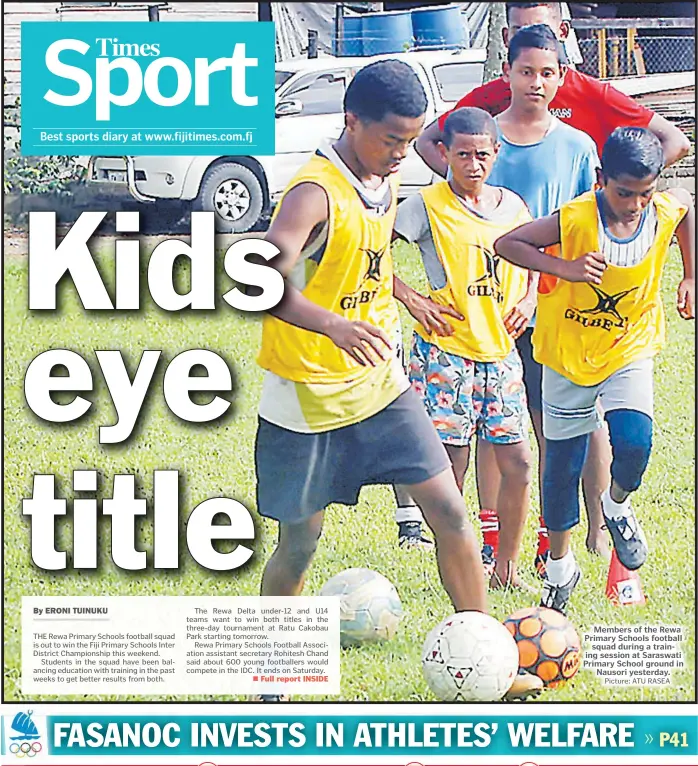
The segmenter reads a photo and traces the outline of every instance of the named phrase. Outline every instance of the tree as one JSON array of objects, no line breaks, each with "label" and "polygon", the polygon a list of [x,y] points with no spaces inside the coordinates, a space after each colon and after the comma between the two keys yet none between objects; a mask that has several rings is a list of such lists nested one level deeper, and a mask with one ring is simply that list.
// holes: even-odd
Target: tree
[{"label": "tree", "polygon": [[488,27],[488,32],[487,55],[484,70],[483,79],[483,83],[488,82],[500,76],[502,72],[502,64],[506,58],[506,50],[502,36],[502,30],[506,25],[506,11],[504,2],[494,2],[490,4]]}]

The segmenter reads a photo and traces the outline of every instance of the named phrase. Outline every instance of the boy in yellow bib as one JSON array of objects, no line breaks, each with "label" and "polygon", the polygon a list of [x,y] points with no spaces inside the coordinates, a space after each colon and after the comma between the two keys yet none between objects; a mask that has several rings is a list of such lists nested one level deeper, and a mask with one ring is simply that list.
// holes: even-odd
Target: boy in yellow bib
[{"label": "boy in yellow bib", "polygon": [[502,478],[497,504],[503,519],[499,553],[491,581],[492,586],[520,585],[515,569],[529,501],[531,455],[527,439],[526,399],[522,364],[503,318],[527,293],[528,272],[501,260],[494,252],[494,240],[532,218],[523,200],[511,190],[486,184],[499,147],[495,122],[483,109],[463,108],[451,113],[445,122],[442,152],[451,170],[451,179],[423,189],[399,206],[394,232],[404,240],[418,243],[429,284],[429,301],[436,313],[442,312],[448,316],[448,326],[425,321],[420,310],[425,299],[396,279],[396,294],[423,324],[416,325],[409,368],[410,382],[422,399],[451,460],[456,480],[461,491],[469,462],[470,442],[475,433],[492,443]]},{"label": "boy in yellow bib", "polygon": [[[544,514],[550,533],[550,554],[541,605],[564,612],[569,598],[581,575],[569,545],[571,530],[579,521],[578,488],[590,433],[601,426],[596,401],[601,399],[613,451],[610,486],[602,495],[603,514],[621,564],[634,571],[645,562],[648,552],[646,540],[630,503],[630,494],[638,489],[650,458],[653,410],[652,361],[665,342],[664,312],[660,292],[662,270],[672,236],[676,233],[683,259],[684,277],[678,288],[677,309],[684,319],[694,319],[695,296],[695,213],[689,192],[681,189],[657,193],[657,181],[664,162],[661,145],[652,132],[642,128],[616,128],[604,147],[599,176],[600,191],[587,193],[562,206],[559,212],[526,225],[496,241],[496,252],[511,262],[556,278],[541,277],[538,305],[539,320],[533,335],[534,357],[543,364],[543,426],[548,445],[543,480]],[[539,248],[560,244],[560,258],[548,255]]]},{"label": "boy in yellow bib", "polygon": [[[256,450],[258,512],[279,521],[278,543],[262,577],[262,595],[299,595],[321,533],[325,507],[331,503],[355,504],[363,484],[404,484],[434,532],[440,575],[456,611],[487,611],[486,591],[477,541],[443,447],[390,344],[398,321],[390,248],[397,203],[397,169],[422,128],[427,104],[426,95],[414,70],[404,62],[389,59],[366,66],[352,80],[345,94],[345,129],[337,142],[325,144],[294,178],[285,193],[266,237],[282,251],[274,263],[286,277],[285,299],[265,317],[259,364],[267,370],[260,405]],[[516,679],[520,697],[539,691],[542,686]]]}]

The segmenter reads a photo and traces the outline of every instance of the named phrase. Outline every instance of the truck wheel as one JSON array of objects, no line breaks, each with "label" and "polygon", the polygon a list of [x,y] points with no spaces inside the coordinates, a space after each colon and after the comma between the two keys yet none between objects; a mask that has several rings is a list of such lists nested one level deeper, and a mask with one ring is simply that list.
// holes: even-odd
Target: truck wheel
[{"label": "truck wheel", "polygon": [[260,217],[263,208],[264,198],[261,182],[253,171],[245,166],[235,162],[224,162],[208,169],[202,181],[199,193],[192,206],[193,210],[211,211],[215,212],[215,225],[217,231],[225,233],[243,233],[251,230]]}]

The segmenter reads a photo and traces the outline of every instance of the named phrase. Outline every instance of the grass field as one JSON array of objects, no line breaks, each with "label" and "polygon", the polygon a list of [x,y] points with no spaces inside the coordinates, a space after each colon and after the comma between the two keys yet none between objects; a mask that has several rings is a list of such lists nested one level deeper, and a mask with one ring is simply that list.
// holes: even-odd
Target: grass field
[{"label": "grass field", "polygon": [[[27,269],[23,257],[5,262],[5,504],[4,527],[5,583],[5,701],[20,702],[20,600],[22,595],[248,595],[257,593],[263,566],[275,542],[275,523],[259,519],[255,556],[245,570],[218,575],[199,568],[187,555],[179,572],[123,574],[108,561],[109,540],[106,531],[100,545],[100,569],[95,572],[45,573],[32,566],[29,548],[29,524],[21,515],[21,499],[30,495],[32,474],[53,472],[68,490],[74,468],[99,468],[109,496],[114,473],[134,473],[147,498],[151,495],[153,469],[177,468],[183,476],[182,510],[186,513],[205,498],[227,494],[254,509],[253,443],[262,372],[255,364],[261,322],[223,307],[211,313],[165,314],[147,300],[145,310],[128,314],[84,314],[71,286],[65,291],[62,312],[27,312]],[[675,290],[681,271],[678,250],[672,249],[664,290],[668,319],[668,344],[657,363],[655,447],[645,481],[634,501],[645,526],[652,553],[641,574],[648,603],[643,607],[614,608],[604,596],[606,564],[584,551],[584,526],[576,530],[573,545],[585,575],[573,599],[569,615],[581,633],[593,624],[678,624],[684,627],[687,669],[675,672],[672,687],[604,687],[590,671],[582,670],[568,686],[544,694],[544,701],[673,701],[694,699],[695,517],[694,466],[694,324],[681,321],[675,310]],[[324,539],[308,577],[306,593],[315,595],[328,577],[349,566],[367,566],[386,574],[398,587],[406,613],[399,635],[389,644],[342,651],[342,700],[420,701],[432,699],[420,672],[420,649],[427,632],[452,610],[439,581],[433,554],[397,549],[393,493],[385,486],[364,489],[358,508],[332,507],[326,515]],[[185,349],[207,348],[225,355],[235,372],[234,415],[213,427],[194,427],[177,420],[166,408],[157,384],[135,435],[124,445],[99,447],[97,427],[115,422],[114,412],[92,350],[121,349],[133,365],[144,349],[161,349],[167,361]],[[88,415],[77,423],[57,426],[38,421],[24,402],[23,377],[30,360],[49,348],[69,348],[83,355],[97,372],[95,404]],[[523,551],[522,574],[538,587],[532,568],[538,511],[536,486]],[[535,601],[529,595],[495,593],[490,598],[491,611],[498,619]],[[395,252],[398,273],[416,287],[422,284],[414,249],[401,244]],[[69,518],[60,528],[58,549],[71,547],[72,531]],[[472,474],[466,484],[466,502],[474,519],[477,503]],[[112,273],[112,249],[102,244],[100,254],[107,272]],[[149,547],[152,537],[146,521],[142,538]],[[94,700],[124,700],[116,696],[89,697]],[[161,382],[164,367],[162,358],[156,374]],[[412,326],[403,312],[407,337]],[[66,696],[59,699],[85,700],[84,696]],[[228,289],[222,278],[218,295]]]}]

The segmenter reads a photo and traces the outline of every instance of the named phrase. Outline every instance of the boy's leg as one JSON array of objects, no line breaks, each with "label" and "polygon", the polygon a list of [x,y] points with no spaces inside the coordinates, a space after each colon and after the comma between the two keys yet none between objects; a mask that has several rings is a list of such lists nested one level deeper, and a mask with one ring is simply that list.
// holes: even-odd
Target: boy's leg
[{"label": "boy's leg", "polygon": [[651,454],[653,423],[653,389],[652,380],[653,364],[652,359],[644,359],[626,366],[609,377],[601,386],[600,393],[608,425],[613,453],[610,487],[602,494],[603,513],[620,562],[628,569],[638,569],[646,561],[648,549],[644,534],[630,504],[629,495],[639,488]]},{"label": "boy's leg", "polygon": [[579,386],[551,369],[544,367],[542,377],[543,429],[546,442],[546,456],[543,480],[543,507],[550,538],[550,551],[541,601],[542,606],[565,612],[569,597],[582,576],[569,545],[572,529],[579,523],[579,488],[591,433],[603,425],[596,405],[600,386]]},{"label": "boy's leg", "polygon": [[418,548],[431,551],[434,547],[434,543],[423,534],[423,523],[424,519],[421,510],[404,487],[394,485],[393,489],[396,501],[395,520],[398,526],[398,547],[408,550]]},{"label": "boy's leg", "polygon": [[[478,439],[476,459],[478,492],[480,507],[480,518],[484,544],[493,546],[492,556],[496,560],[499,544],[500,514],[497,502],[500,491],[502,476],[491,444],[482,439]],[[539,488],[540,506],[542,510],[542,473],[544,461],[544,440],[542,434],[541,395],[541,366],[533,359],[531,341],[532,329],[528,328],[516,341],[516,347],[523,365],[523,377],[529,411],[539,451]],[[548,549],[547,531],[544,526],[541,509],[540,517],[538,543],[535,565],[537,570],[544,574],[545,559]],[[490,552],[485,550],[483,545],[483,560]],[[490,533],[489,539],[485,536]]]},{"label": "boy's leg", "polygon": [[610,478],[611,450],[608,429],[604,427],[593,432],[590,437],[588,452],[582,475],[582,488],[588,523],[586,546],[589,551],[607,559],[611,557],[602,509],[601,496],[604,490],[608,487]]},{"label": "boy's leg", "polygon": [[462,496],[464,488],[464,481],[469,463],[470,450],[469,446],[457,446],[449,444],[445,444],[446,451],[449,457],[457,486]]},{"label": "boy's leg", "polygon": [[523,586],[515,572],[530,499],[531,465],[531,456],[527,438],[527,404],[523,378],[523,365],[517,350],[513,349],[507,357],[498,362],[476,364],[476,380],[483,380],[483,394],[481,407],[477,402],[479,434],[492,445],[500,478],[500,487],[497,500],[498,515],[501,521],[499,551],[490,583],[491,587]]},{"label": "boy's leg", "polygon": [[455,611],[478,611],[487,612],[487,604],[485,583],[476,536],[466,514],[465,502],[456,484],[453,472],[449,469],[438,475],[408,488],[411,495],[421,507],[427,522],[434,533],[436,545],[437,561],[442,582],[453,604]]},{"label": "boy's leg", "polygon": [[545,518],[550,541],[550,555],[547,562],[546,575],[540,605],[565,613],[568,600],[581,575],[570,546],[571,530],[579,521],[579,486],[588,447],[589,433],[567,439],[548,439],[543,484]]},{"label": "boy's leg", "polygon": [[347,445],[351,453],[358,456],[352,469],[362,475],[364,484],[395,484],[403,486],[423,511],[426,522],[434,532],[438,564],[443,584],[456,610],[487,611],[484,577],[475,534],[467,517],[465,503],[456,482],[450,462],[439,435],[418,394],[411,387],[379,413],[351,428],[351,440]]},{"label": "boy's leg", "polygon": [[533,357],[532,338],[533,328],[527,328],[516,341],[516,346],[523,364],[523,375],[529,412],[538,450],[539,504],[539,517],[537,547],[533,566],[541,578],[545,576],[546,561],[549,554],[549,546],[548,533],[543,518],[543,473],[545,462],[545,439],[543,435],[542,420],[542,399],[541,394],[542,366]]},{"label": "boy's leg", "polygon": [[300,594],[303,588],[306,572],[315,552],[322,529],[324,513],[322,511],[297,523],[280,523],[277,546],[267,563],[262,578],[261,595],[266,596],[295,596]]},{"label": "boy's leg", "polygon": [[[474,418],[472,398],[474,363],[457,356],[446,353],[414,333],[408,369],[408,375],[412,388],[419,397],[439,436],[446,449],[461,494],[469,459],[469,443],[474,430]],[[410,497],[405,487],[401,487],[401,492]]]},{"label": "boy's leg", "polygon": [[[437,558],[441,579],[456,611],[487,611],[485,580],[475,533],[467,517],[463,497],[455,482],[455,477],[450,469],[427,481],[409,487],[410,494],[417,500],[424,512],[425,519],[432,529],[436,540]],[[521,700],[540,695],[544,686],[538,677],[520,671],[504,700]]]},{"label": "boy's leg", "polygon": [[[485,576],[489,579],[494,571],[499,541],[499,520],[496,511],[490,512],[493,518],[488,523],[485,519],[488,512],[481,510],[480,515],[481,529],[483,537],[483,543],[481,551],[481,560]],[[470,451],[470,446],[458,446],[446,444],[446,451],[449,456],[458,488],[463,493],[465,476],[469,465]],[[496,457],[492,451],[492,445],[482,439],[478,439],[477,455],[484,448],[490,452],[494,462],[494,468],[497,483],[499,483],[500,471]],[[492,507],[496,507],[496,501],[492,503]],[[489,462],[489,454],[485,461]]]},{"label": "boy's leg", "polygon": [[[603,529],[604,523],[601,505],[601,494],[608,485],[611,455],[607,429],[603,428],[592,432],[582,476],[582,489],[588,522],[587,549],[606,558],[610,556],[607,536]],[[541,387],[540,374],[535,378],[534,369],[540,370],[541,366],[531,358],[524,367],[529,380],[536,378],[531,384],[527,384],[527,393],[530,397],[529,402],[529,411],[538,448],[539,462],[539,496],[541,512],[539,517],[538,544],[535,560],[535,567],[541,577],[544,577],[549,548],[548,533],[544,520],[542,491],[546,449],[546,441],[543,435],[540,391]]]},{"label": "boy's leg", "polygon": [[[582,474],[582,489],[588,524],[586,546],[588,550],[605,558],[610,558],[610,553],[601,504],[601,494],[608,486],[610,475],[611,449],[607,430],[604,426],[591,433],[586,459]],[[529,408],[539,454],[539,487],[540,507],[543,508],[543,476],[545,463],[546,443],[542,430],[542,413],[540,409]],[[536,570],[544,578],[548,551],[551,545],[548,541],[548,531],[544,522],[544,514],[541,513],[538,534],[538,546],[535,563]]]},{"label": "boy's leg", "polygon": [[531,466],[532,460],[530,448],[526,440],[513,444],[495,444],[494,449],[500,473],[502,477],[497,505],[501,522],[500,545],[491,584],[495,587],[522,586],[516,570],[530,499]]},{"label": "boy's leg", "polygon": [[501,484],[501,475],[493,448],[493,444],[478,436],[476,450],[476,480],[479,503],[479,518],[483,541],[481,555],[485,570],[489,575],[493,571],[499,548],[499,538],[500,524],[497,509],[497,501]]},{"label": "boy's leg", "polygon": [[[486,456],[485,465],[492,457],[496,485],[500,484],[500,476],[504,476],[501,486],[506,487],[507,481],[511,479],[518,489],[522,479],[528,488],[530,481],[530,452],[526,441],[517,444],[496,446],[482,438],[478,438],[478,455],[484,447]],[[524,700],[539,695],[543,689],[542,681],[538,677],[521,670],[504,699],[510,701]],[[457,484],[462,495],[464,478],[467,471],[470,452],[470,448],[446,445],[446,450],[451,460]],[[488,580],[492,575],[495,564],[492,543],[497,544],[499,522],[492,541],[493,531],[482,524],[483,538],[483,548],[481,554],[484,575]],[[528,491],[526,489],[520,515],[520,529],[522,533],[528,506]],[[513,568],[509,568],[500,583],[519,585]],[[502,518],[508,521],[510,517],[507,501],[502,504],[503,511]],[[512,538],[517,552],[520,545],[520,534],[518,539]],[[500,461],[495,450],[500,451]],[[496,507],[496,497],[491,506]],[[483,513],[481,510],[480,517],[482,523]],[[521,409],[526,408],[522,401]],[[498,520],[494,512],[494,521]],[[490,491],[494,482],[489,485]]]},{"label": "boy's leg", "polygon": [[529,403],[529,412],[538,451],[539,504],[539,511],[537,535],[537,547],[534,562],[534,568],[541,578],[545,577],[546,568],[550,547],[548,529],[544,520],[543,482],[546,457],[546,440],[543,434],[543,419],[540,396],[540,380],[537,389],[537,397],[533,404]]},{"label": "boy's leg", "polygon": [[[398,526],[398,546],[407,550],[417,548],[429,550],[434,548],[433,542],[424,536],[422,528],[424,519],[421,511],[404,487],[394,486],[393,489],[396,501],[395,520]],[[392,340],[397,357],[402,367],[406,370],[406,363],[401,323],[399,322]]]}]

